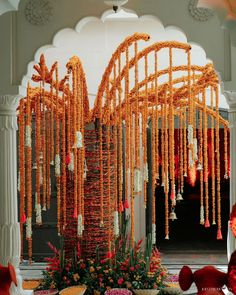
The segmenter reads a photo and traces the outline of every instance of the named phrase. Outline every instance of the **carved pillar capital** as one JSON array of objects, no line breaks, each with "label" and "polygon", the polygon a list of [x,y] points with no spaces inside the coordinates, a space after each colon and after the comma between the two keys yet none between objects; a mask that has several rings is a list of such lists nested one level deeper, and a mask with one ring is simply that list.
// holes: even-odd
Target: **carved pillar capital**
[{"label": "carved pillar capital", "polygon": [[21,96],[17,95],[0,95],[0,131],[8,130],[13,129],[13,130],[17,130],[17,116],[16,118],[17,112],[17,107],[18,107]]},{"label": "carved pillar capital", "polygon": [[236,112],[236,91],[224,91],[223,93],[225,96],[230,109],[229,108],[229,112]]}]

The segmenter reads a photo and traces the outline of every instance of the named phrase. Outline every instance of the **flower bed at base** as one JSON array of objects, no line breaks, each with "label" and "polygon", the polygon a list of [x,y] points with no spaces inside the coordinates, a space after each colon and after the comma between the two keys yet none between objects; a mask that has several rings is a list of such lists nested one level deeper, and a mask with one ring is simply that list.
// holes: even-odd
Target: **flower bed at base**
[{"label": "flower bed at base", "polygon": [[71,286],[83,284],[87,286],[86,294],[94,294],[94,290],[103,295],[107,290],[114,288],[126,288],[131,290],[138,289],[161,289],[165,287],[165,280],[167,276],[167,270],[161,264],[160,252],[152,246],[151,235],[147,237],[144,248],[142,248],[142,241],[133,244],[127,235],[117,238],[113,251],[107,253],[106,257],[100,257],[98,250],[95,259],[83,259],[79,244],[71,259],[64,259],[63,250],[58,250],[49,243],[49,245],[55,254],[53,258],[47,258],[48,265],[46,271],[42,272],[44,277],[42,282],[38,289],[43,290],[54,288],[60,290]]}]

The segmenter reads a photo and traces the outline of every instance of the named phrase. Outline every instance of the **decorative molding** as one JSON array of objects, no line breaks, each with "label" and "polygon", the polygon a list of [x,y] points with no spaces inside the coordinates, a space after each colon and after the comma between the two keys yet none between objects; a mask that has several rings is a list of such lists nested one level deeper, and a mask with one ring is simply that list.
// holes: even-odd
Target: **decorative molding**
[{"label": "decorative molding", "polygon": [[4,115],[8,116],[12,115],[16,115],[16,111],[19,104],[19,102],[22,97],[23,96],[17,95],[0,95],[0,116]]},{"label": "decorative molding", "polygon": [[28,0],[25,7],[25,16],[29,23],[30,23],[33,25],[44,25],[49,22],[53,14],[53,7],[49,0]]},{"label": "decorative molding", "polygon": [[14,116],[10,115],[12,116],[1,116],[1,113],[0,116],[0,132],[14,130],[18,130],[17,119],[16,115]]},{"label": "decorative molding", "polygon": [[18,7],[20,0],[4,0],[6,1],[1,1],[4,3],[0,3],[0,15],[4,14],[5,13],[10,11],[14,11],[18,10]]},{"label": "decorative molding", "polygon": [[197,8],[198,0],[190,0],[189,3],[188,7],[189,11],[193,18],[197,20],[198,21],[202,22],[207,21],[212,17],[214,16],[214,12],[211,10],[206,8],[198,7]]}]

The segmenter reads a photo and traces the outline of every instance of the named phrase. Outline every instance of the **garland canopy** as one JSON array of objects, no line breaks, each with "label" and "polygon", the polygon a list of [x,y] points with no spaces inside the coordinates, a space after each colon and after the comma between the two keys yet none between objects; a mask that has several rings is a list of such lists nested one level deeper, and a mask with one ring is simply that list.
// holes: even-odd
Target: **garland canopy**
[{"label": "garland canopy", "polygon": [[[225,160],[224,175],[228,179],[228,122],[219,115],[219,80],[212,63],[201,66],[191,64],[191,45],[172,41],[158,42],[142,50],[138,49],[139,43],[150,40],[150,35],[137,33],[124,40],[113,54],[102,78],[93,109],[90,110],[85,75],[79,58],[75,57],[71,58],[67,65],[68,75],[59,82],[57,62],[49,70],[42,55],[39,64],[34,67],[37,72],[31,79],[40,85],[35,88],[28,86],[27,97],[21,100],[19,110],[19,153],[20,164],[19,172],[20,212],[22,228],[26,221],[26,237],[29,242],[29,257],[32,258],[32,191],[35,199],[36,223],[42,224],[42,211],[50,209],[51,183],[52,174],[50,166],[55,165],[55,174],[57,187],[58,233],[63,235],[67,229],[71,216],[77,220],[77,236],[81,238],[86,227],[86,217],[94,215],[93,223],[106,232],[106,247],[108,252],[112,252],[114,236],[118,236],[121,221],[119,217],[125,209],[131,216],[131,240],[135,240],[134,207],[135,198],[143,197],[144,205],[147,205],[147,185],[152,190],[152,236],[154,245],[156,241],[155,190],[156,182],[160,180],[165,192],[165,237],[169,240],[169,219],[176,219],[175,211],[176,201],[181,200],[184,190],[184,180],[187,176],[194,186],[197,170],[200,174],[200,202],[199,206],[200,224],[210,227],[210,217],[213,225],[217,224],[217,239],[222,239],[221,228],[221,197],[220,186],[221,176],[220,165],[221,157]],[[92,138],[88,137],[90,144],[86,146],[86,134],[91,131],[91,123],[94,123],[93,145],[97,152],[97,161],[93,166],[92,172],[87,165]],[[99,201],[92,212],[88,212],[87,199],[91,204],[93,192],[84,186],[98,179],[95,197]],[[73,189],[73,217],[68,214],[68,186]],[[175,65],[175,51],[180,51],[187,61],[181,65]],[[163,51],[168,52],[166,68],[159,67]],[[224,129],[224,150],[220,151],[219,145],[220,137],[220,127]],[[147,146],[147,127],[151,133],[151,146]],[[35,186],[32,186],[33,169],[35,172]],[[151,165],[147,155],[151,151]],[[211,177],[211,188],[209,188],[209,177]],[[209,141],[212,148],[208,152]],[[209,167],[209,155],[211,159],[211,167]],[[210,212],[209,204],[213,204]],[[210,106],[206,104],[208,98]]]}]

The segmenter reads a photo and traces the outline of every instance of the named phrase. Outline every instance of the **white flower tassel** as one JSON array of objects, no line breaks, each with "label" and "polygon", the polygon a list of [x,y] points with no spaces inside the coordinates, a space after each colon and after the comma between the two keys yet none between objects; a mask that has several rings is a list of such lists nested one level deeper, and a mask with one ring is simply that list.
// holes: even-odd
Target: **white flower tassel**
[{"label": "white flower tassel", "polygon": [[79,237],[82,237],[84,228],[83,223],[83,219],[82,214],[79,214],[78,217],[77,229],[77,233]]},{"label": "white flower tassel", "polygon": [[55,156],[55,174],[57,177],[61,175],[60,166],[60,156],[61,155],[57,154]]},{"label": "white flower tassel", "polygon": [[142,191],[142,175],[140,169],[136,168],[134,170],[134,193],[138,193]]},{"label": "white flower tassel", "polygon": [[84,173],[83,178],[86,179],[87,179],[87,175],[88,169],[86,159],[84,161]]},{"label": "white flower tassel", "polygon": [[81,132],[79,131],[77,131],[75,135],[75,144],[74,142],[73,148],[82,148],[83,146],[83,137]]},{"label": "white flower tassel", "polygon": [[191,145],[193,144],[193,126],[192,125],[188,125],[188,144]]},{"label": "white flower tassel", "polygon": [[27,218],[26,221],[26,237],[27,239],[31,239],[32,237],[32,220],[31,218]]},{"label": "white flower tassel", "polygon": [[200,224],[203,225],[204,225],[205,221],[204,214],[204,206],[201,206],[200,209]]},{"label": "white flower tassel", "polygon": [[70,153],[70,163],[68,165],[68,170],[72,172],[74,171],[74,154],[72,153]]},{"label": "white flower tassel", "polygon": [[198,160],[198,147],[197,138],[194,138],[193,141],[193,160],[196,161]]},{"label": "white flower tassel", "polygon": [[189,167],[193,167],[194,166],[194,162],[192,154],[192,150],[190,148],[189,150]]},{"label": "white flower tassel", "polygon": [[156,243],[156,225],[154,222],[152,225],[152,244],[155,245]]},{"label": "white flower tassel", "polygon": [[36,207],[36,224],[37,224],[41,225],[42,223],[42,213],[41,215],[42,211],[41,208],[41,204],[37,204]]},{"label": "white flower tassel", "polygon": [[144,169],[144,181],[148,182],[149,181],[148,170],[148,163],[146,163]]},{"label": "white flower tassel", "polygon": [[27,125],[26,126],[25,141],[25,146],[31,148],[32,141],[31,138],[31,126]]},{"label": "white flower tassel", "polygon": [[118,211],[114,211],[114,236],[117,237],[119,236],[119,216]]},{"label": "white flower tassel", "polygon": [[18,179],[17,188],[20,193],[20,170],[18,173]]},{"label": "white flower tassel", "polygon": [[40,166],[39,171],[40,177],[39,175],[40,180],[40,184],[42,187],[43,183],[43,175],[42,166]]}]

